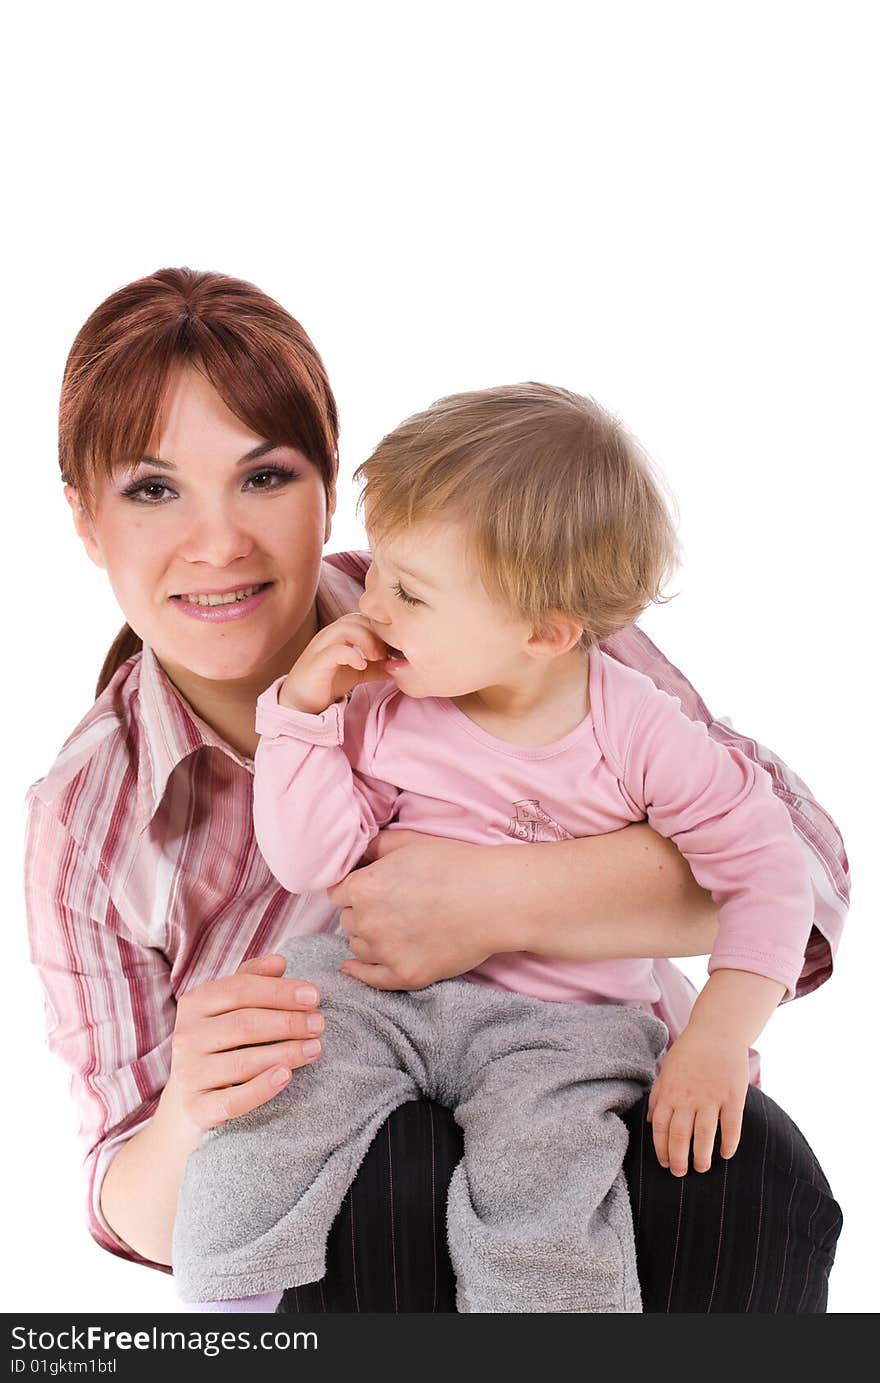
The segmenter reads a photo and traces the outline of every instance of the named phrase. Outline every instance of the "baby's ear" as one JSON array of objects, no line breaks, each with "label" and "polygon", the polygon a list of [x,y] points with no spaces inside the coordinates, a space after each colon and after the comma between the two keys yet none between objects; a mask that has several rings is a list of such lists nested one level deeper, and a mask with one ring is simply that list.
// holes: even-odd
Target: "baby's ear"
[{"label": "baby's ear", "polygon": [[571,616],[555,611],[544,617],[540,625],[536,626],[529,638],[526,649],[530,656],[541,658],[551,658],[560,656],[572,650],[580,641],[584,631],[584,625]]},{"label": "baby's ear", "polygon": [[64,494],[73,514],[74,525],[77,533],[86,549],[88,556],[98,566],[103,568],[105,564],[95,533],[92,519],[84,502],[82,494],[78,488],[65,483]]}]

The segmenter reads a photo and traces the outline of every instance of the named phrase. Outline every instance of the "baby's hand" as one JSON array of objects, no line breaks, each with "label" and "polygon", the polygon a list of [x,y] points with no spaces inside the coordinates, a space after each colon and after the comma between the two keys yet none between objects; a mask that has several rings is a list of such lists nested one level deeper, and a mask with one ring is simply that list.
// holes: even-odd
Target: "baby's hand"
[{"label": "baby's hand", "polygon": [[720,1154],[724,1158],[732,1157],[739,1143],[743,1110],[749,1079],[748,1048],[715,1033],[710,1026],[699,1026],[694,1023],[685,1029],[666,1055],[649,1097],[648,1118],[652,1125],[654,1144],[659,1162],[676,1176],[684,1176],[688,1169],[689,1152],[693,1141],[693,1167],[698,1172],[709,1171],[717,1126],[720,1120],[721,1134]]},{"label": "baby's hand", "polygon": [[281,705],[312,714],[319,714],[359,684],[371,680],[388,679],[384,666],[388,646],[378,637],[367,619],[359,614],[350,614],[321,629],[309,643],[280,687],[278,700]]}]

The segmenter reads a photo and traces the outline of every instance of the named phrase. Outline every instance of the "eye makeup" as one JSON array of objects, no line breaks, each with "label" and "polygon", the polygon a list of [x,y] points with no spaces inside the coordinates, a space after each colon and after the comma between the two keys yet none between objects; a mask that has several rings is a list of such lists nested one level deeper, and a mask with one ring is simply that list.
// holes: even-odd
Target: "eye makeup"
[{"label": "eye makeup", "polygon": [[[155,507],[167,502],[177,494],[165,476],[147,474],[132,480],[119,491],[121,497],[149,507]],[[256,467],[243,478],[242,487],[250,487],[249,493],[274,493],[300,477],[300,472],[297,468],[277,463]],[[166,491],[165,495],[160,498],[156,491]]]}]

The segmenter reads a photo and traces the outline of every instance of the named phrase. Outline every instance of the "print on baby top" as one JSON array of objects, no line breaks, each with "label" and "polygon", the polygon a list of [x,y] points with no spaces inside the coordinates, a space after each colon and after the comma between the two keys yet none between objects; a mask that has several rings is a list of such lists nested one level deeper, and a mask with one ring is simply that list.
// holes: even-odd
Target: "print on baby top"
[{"label": "print on baby top", "polygon": [[544,842],[554,842],[574,839],[573,835],[553,820],[537,799],[527,799],[514,803],[515,816],[509,822],[507,834],[515,839],[531,843]]}]

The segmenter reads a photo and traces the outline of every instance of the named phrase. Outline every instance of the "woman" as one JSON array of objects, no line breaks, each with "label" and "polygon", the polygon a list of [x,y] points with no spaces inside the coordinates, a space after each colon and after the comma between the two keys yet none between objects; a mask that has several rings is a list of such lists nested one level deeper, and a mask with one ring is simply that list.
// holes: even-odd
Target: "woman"
[{"label": "woman", "polygon": [[[291,665],[321,624],[355,608],[367,561],[355,554],[320,560],[335,504],[337,417],[322,363],[298,323],[252,286],[218,275],[168,269],[116,292],[88,319],[73,345],[62,388],[59,458],[74,522],[91,558],[106,569],[128,623],[106,662],[96,703],[30,797],[27,876],[32,952],[47,991],[51,1043],[69,1064],[88,1148],[91,1233],[112,1253],[168,1268],[177,1191],[186,1159],[206,1129],[268,1101],[308,1061],[319,1060],[323,1018],[308,976],[284,981],[273,948],[287,933],[322,930],[334,915],[324,896],[292,897],[276,884],[255,847],[250,816],[255,697]],[[705,954],[714,934],[714,909],[671,844],[640,824],[611,835],[523,850],[518,846],[486,848],[399,834],[331,892],[365,982],[408,989],[465,971],[496,952],[523,949],[578,957]],[[814,1157],[788,1118],[753,1087],[740,1149],[732,1161],[677,1179],[655,1161],[641,1106],[633,1112],[628,1169],[646,1311],[822,1311],[841,1217]],[[422,1101],[399,1110],[379,1134],[335,1226],[324,1282],[287,1294],[286,1310],[452,1310],[453,1292],[442,1227],[445,1186],[460,1149],[448,1112]],[[846,856],[832,822],[782,764],[764,760],[811,856],[816,886],[816,918],[798,991],[804,994],[827,978],[846,903]],[[712,721],[691,687],[637,630],[628,630],[609,650],[679,696],[687,713]],[[689,1008],[692,993],[675,966],[659,959],[660,1015],[676,1034]],[[758,746],[713,723],[712,732],[758,757]]]}]

